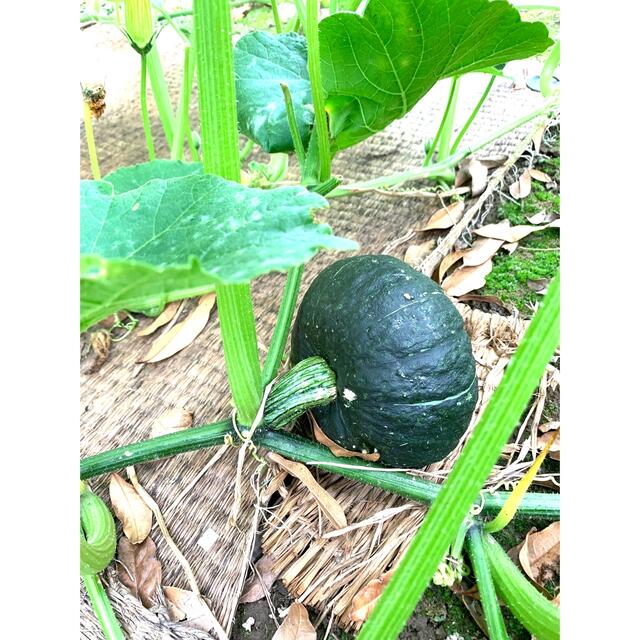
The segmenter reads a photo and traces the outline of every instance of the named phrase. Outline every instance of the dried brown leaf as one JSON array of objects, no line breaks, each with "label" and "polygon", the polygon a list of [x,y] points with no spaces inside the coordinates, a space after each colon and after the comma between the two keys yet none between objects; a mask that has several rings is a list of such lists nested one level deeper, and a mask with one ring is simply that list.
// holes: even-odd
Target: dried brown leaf
[{"label": "dried brown leaf", "polygon": [[492,260],[488,261],[480,265],[472,267],[460,267],[444,280],[442,287],[449,296],[455,297],[469,293],[471,291],[481,288],[485,283],[485,276],[492,271]]},{"label": "dried brown leaf", "polygon": [[171,356],[191,344],[206,326],[215,302],[215,294],[211,293],[201,297],[196,308],[192,311],[186,319],[178,323],[167,332],[158,337],[154,342],[146,355],[140,362],[151,363],[158,362]]},{"label": "dried brown leaf", "polygon": [[560,550],[560,522],[556,521],[538,533],[533,529],[527,534],[519,555],[520,564],[527,575],[538,585],[542,586],[557,575],[559,570]]},{"label": "dried brown leaf", "polygon": [[317,634],[313,626],[310,621],[308,613],[305,607],[299,603],[292,603],[284,620],[273,636],[272,640],[317,640]]},{"label": "dried brown leaf", "polygon": [[173,319],[180,305],[180,301],[175,301],[167,304],[162,312],[146,327],[138,331],[137,336],[148,336],[169,322]]},{"label": "dried brown leaf", "polygon": [[441,283],[447,272],[451,267],[461,259],[462,259],[465,253],[464,251],[455,251],[446,255],[441,262],[438,268],[437,275],[437,282]]},{"label": "dried brown leaf", "polygon": [[191,427],[193,423],[193,414],[182,407],[175,407],[160,415],[154,422],[151,429],[151,437],[156,437],[183,430]]},{"label": "dried brown leaf", "polygon": [[497,223],[486,225],[474,230],[475,234],[483,237],[499,239],[507,243],[518,242],[523,238],[536,231],[547,228],[547,225],[538,226],[532,225],[518,225],[514,226]]},{"label": "dried brown leaf", "polygon": [[343,510],[339,503],[322,487],[318,483],[305,465],[295,462],[286,459],[276,453],[270,452],[266,456],[279,465],[301,481],[317,501],[319,507],[335,528],[339,529],[347,526],[347,521]]},{"label": "dried brown leaf", "polygon": [[530,170],[526,169],[520,176],[518,180],[509,186],[509,191],[513,198],[518,199],[524,199],[531,193],[531,177]]},{"label": "dried brown leaf", "polygon": [[508,307],[505,304],[501,299],[495,296],[489,295],[470,294],[466,294],[457,298],[458,302],[482,302],[495,305],[509,311]]},{"label": "dried brown leaf", "polygon": [[462,217],[464,210],[466,204],[462,201],[458,201],[436,211],[430,218],[425,225],[421,225],[416,228],[417,231],[425,231],[441,229],[448,229],[455,225]]},{"label": "dried brown leaf", "polygon": [[486,188],[488,180],[488,168],[486,164],[476,159],[472,159],[468,166],[468,171],[471,177],[471,192],[472,196],[479,196]]},{"label": "dried brown leaf", "polygon": [[90,374],[97,372],[107,360],[109,355],[111,344],[111,338],[110,334],[107,330],[101,329],[90,334],[90,339],[92,358],[88,365],[83,369],[83,373]]},{"label": "dried brown leaf", "polygon": [[546,294],[548,285],[550,281],[548,278],[543,278],[541,279],[531,279],[527,280],[527,284],[528,288],[537,293],[541,295]]},{"label": "dried brown leaf", "polygon": [[368,617],[374,608],[384,589],[393,575],[393,571],[388,571],[378,578],[374,579],[369,582],[354,596],[349,613],[349,619],[353,622],[364,622]]},{"label": "dried brown leaf", "polygon": [[404,257],[404,261],[414,267],[418,266],[431,252],[436,245],[436,242],[433,238],[427,241],[418,245],[410,245],[407,250]]},{"label": "dried brown leaf", "polygon": [[323,432],[312,414],[309,415],[313,428],[314,438],[320,443],[328,447],[334,456],[339,457],[355,457],[370,461],[376,461],[380,458],[380,454],[378,452],[370,453],[347,450],[333,441]]},{"label": "dried brown leaf", "polygon": [[503,244],[503,241],[495,238],[479,238],[474,242],[470,248],[464,251],[463,256],[463,264],[465,267],[478,266],[492,258]]},{"label": "dried brown leaf", "polygon": [[464,160],[460,163],[458,171],[456,173],[454,186],[457,188],[472,180],[473,176],[469,166],[473,163],[478,163],[487,169],[491,169],[502,166],[507,161],[508,156],[503,154],[492,157],[486,157],[481,159],[477,159],[472,157]]},{"label": "dried brown leaf", "polygon": [[122,524],[124,533],[131,543],[138,544],[144,541],[150,533],[152,522],[152,512],[137,492],[133,486],[116,473],[112,473],[110,478],[109,493],[114,513]]},{"label": "dried brown leaf", "polygon": [[172,621],[185,621],[185,624],[193,628],[208,632],[217,625],[210,608],[210,603],[206,599],[191,591],[171,586],[164,586],[163,590],[168,606],[169,613]]},{"label": "dried brown leaf", "polygon": [[538,430],[540,433],[537,438],[537,447],[539,450],[543,449],[557,432],[555,439],[548,452],[548,457],[559,462],[560,458],[560,421],[552,421],[538,426]]},{"label": "dried brown leaf", "polygon": [[517,242],[513,242],[507,243],[505,242],[502,246],[501,248],[505,250],[510,254],[512,254],[517,248],[519,243]]},{"label": "dried brown leaf", "polygon": [[242,596],[240,598],[239,603],[252,603],[264,598],[271,588],[276,579],[276,576],[273,571],[274,565],[274,558],[270,555],[264,555],[258,561],[255,566],[255,573],[252,579],[246,583]]},{"label": "dried brown leaf", "polygon": [[152,608],[158,604],[157,591],[160,587],[162,574],[160,564],[156,556],[156,546],[151,537],[147,537],[141,544],[133,544],[124,536],[119,539],[117,554],[118,561],[117,566],[117,574],[120,580],[131,592],[134,596],[139,598],[145,607]]},{"label": "dried brown leaf", "polygon": [[558,594],[553,598],[551,602],[555,605],[559,607],[560,605],[560,592],[558,592]]},{"label": "dried brown leaf", "polygon": [[547,174],[539,170],[533,168],[528,170],[531,178],[540,182],[547,183],[552,182],[552,178]]}]

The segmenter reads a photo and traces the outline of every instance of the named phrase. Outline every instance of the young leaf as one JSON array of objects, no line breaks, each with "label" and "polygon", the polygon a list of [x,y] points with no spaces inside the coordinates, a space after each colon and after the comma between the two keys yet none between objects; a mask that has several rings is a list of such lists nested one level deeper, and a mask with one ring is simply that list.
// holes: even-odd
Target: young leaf
[{"label": "young leaf", "polygon": [[329,226],[313,222],[312,210],[326,205],[324,198],[301,187],[285,187],[269,190],[252,189],[211,175],[192,175],[179,178],[151,180],[140,187],[123,193],[115,193],[112,184],[104,181],[81,181],[81,253],[85,254],[81,264],[81,327],[85,328],[109,314],[122,309],[134,310],[213,290],[217,284],[246,284],[259,275],[276,270],[285,270],[305,262],[321,249],[349,250],[357,248],[356,242],[332,236]]},{"label": "young leaf", "polygon": [[240,131],[269,153],[293,151],[294,146],[287,118],[286,108],[280,83],[286,81],[291,95],[297,127],[305,147],[308,143],[314,118],[310,84],[307,66],[307,50],[305,38],[293,32],[275,35],[265,32],[252,32],[240,38],[235,47],[234,62],[238,108],[238,123]]},{"label": "young leaf", "polygon": [[120,476],[116,473],[111,474],[109,490],[113,511],[122,524],[124,533],[131,543],[138,544],[144,541],[150,533],[152,522],[152,512],[134,488]]},{"label": "young leaf", "polygon": [[327,93],[326,108],[330,118],[330,129],[335,149],[344,149],[370,136],[405,114],[441,79],[465,73],[512,60],[530,57],[547,49],[552,43],[543,24],[522,22],[517,10],[505,2],[490,2],[486,0],[370,0],[362,16],[352,13],[337,13],[322,20],[319,26],[323,86]]},{"label": "young leaf", "polygon": [[156,555],[156,547],[151,537],[147,537],[141,544],[133,544],[125,537],[121,537],[118,543],[118,556],[117,572],[119,580],[131,591],[133,595],[139,598],[145,607],[151,608],[157,604],[156,593],[161,583],[161,567]]}]

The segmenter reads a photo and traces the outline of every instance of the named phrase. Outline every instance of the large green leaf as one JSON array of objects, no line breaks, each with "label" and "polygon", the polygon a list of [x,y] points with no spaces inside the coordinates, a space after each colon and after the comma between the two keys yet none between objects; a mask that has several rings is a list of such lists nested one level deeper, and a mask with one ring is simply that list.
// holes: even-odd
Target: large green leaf
[{"label": "large green leaf", "polygon": [[362,17],[354,13],[337,13],[321,21],[319,27],[323,85],[327,93],[326,108],[329,114],[333,149],[346,148],[381,130],[391,122],[407,113],[438,80],[513,60],[526,58],[544,51],[552,42],[543,23],[522,23],[518,11],[506,2],[483,0],[370,0]]},{"label": "large green leaf", "polygon": [[311,89],[308,73],[306,39],[295,33],[286,33],[275,35],[264,32],[253,32],[242,37],[236,44],[234,56],[238,110],[238,120],[240,131],[258,144],[269,153],[293,151],[293,142],[288,123],[285,104],[280,83],[285,82],[290,90],[297,124],[304,146],[308,143],[313,116]]},{"label": "large green leaf", "polygon": [[105,176],[102,181],[112,183],[115,193],[122,193],[139,187],[151,180],[160,178],[166,179],[204,173],[202,164],[198,162],[187,162],[176,160],[159,159],[148,162],[120,168]]},{"label": "large green leaf", "polygon": [[328,205],[324,198],[301,187],[286,187],[270,190],[253,189],[209,175],[192,175],[178,178],[152,180],[133,190],[117,194],[112,184],[104,181],[81,181],[81,325],[82,329],[118,310],[147,308],[214,289],[217,284],[247,283],[259,275],[276,270],[282,271],[305,262],[321,249],[350,250],[358,247],[353,241],[333,236],[328,225],[314,223],[311,210]]}]

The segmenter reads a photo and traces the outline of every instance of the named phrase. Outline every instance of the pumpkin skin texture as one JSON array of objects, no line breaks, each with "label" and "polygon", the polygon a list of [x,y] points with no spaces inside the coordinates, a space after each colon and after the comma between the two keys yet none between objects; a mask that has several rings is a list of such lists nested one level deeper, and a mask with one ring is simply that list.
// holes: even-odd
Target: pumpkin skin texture
[{"label": "pumpkin skin texture", "polygon": [[292,333],[291,360],[293,364],[314,354],[324,358],[336,374],[338,397],[333,403],[313,409],[313,415],[326,435],[346,449],[380,453],[379,462],[393,467],[416,468],[441,460],[453,450],[468,427],[478,396],[474,357],[462,318],[451,301],[434,281],[394,257],[381,255],[362,255],[339,260],[321,272],[309,287],[300,305]]}]

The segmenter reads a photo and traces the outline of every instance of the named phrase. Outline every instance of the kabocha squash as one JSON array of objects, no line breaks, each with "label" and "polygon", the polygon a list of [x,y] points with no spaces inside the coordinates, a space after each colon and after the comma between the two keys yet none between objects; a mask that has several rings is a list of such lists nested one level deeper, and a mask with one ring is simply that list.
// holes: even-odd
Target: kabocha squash
[{"label": "kabocha squash", "polygon": [[327,436],[346,449],[380,453],[380,463],[396,467],[417,468],[442,459],[453,450],[468,426],[477,400],[477,383],[471,345],[459,312],[436,283],[398,259],[382,255],[362,255],[337,261],[321,272],[308,289],[301,303],[292,332],[291,360],[293,364],[312,355],[322,356],[335,372],[338,396],[331,404],[313,409],[314,416]]}]

